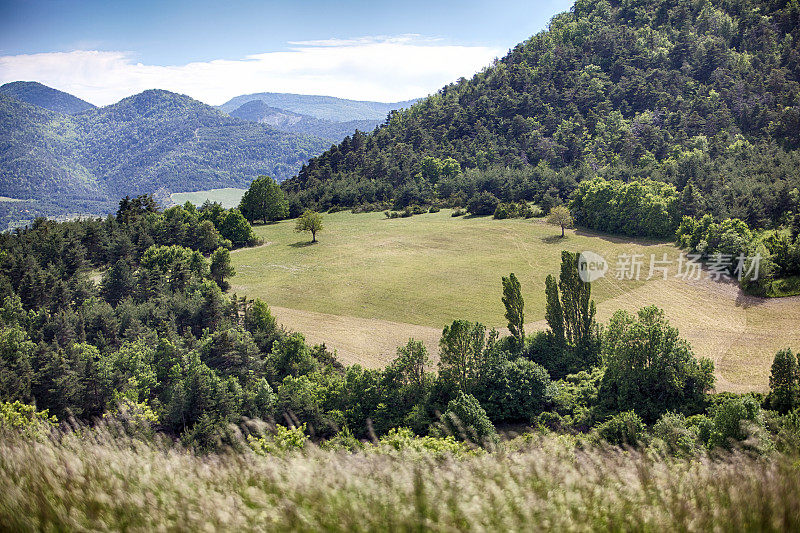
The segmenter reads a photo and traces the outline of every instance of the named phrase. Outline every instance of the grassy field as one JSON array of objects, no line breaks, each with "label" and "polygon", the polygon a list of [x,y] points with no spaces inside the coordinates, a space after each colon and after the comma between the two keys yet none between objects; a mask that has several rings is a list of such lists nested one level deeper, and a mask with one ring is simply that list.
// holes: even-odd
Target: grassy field
[{"label": "grassy field", "polygon": [[[394,357],[395,348],[412,336],[424,340],[434,355],[442,327],[458,317],[482,323],[501,328],[504,324],[500,277],[513,271],[521,281],[529,331],[544,327],[544,278],[559,271],[561,250],[599,252],[611,266],[606,276],[592,285],[600,319],[606,321],[617,308],[632,309],[652,304],[664,308],[669,318],[692,343],[697,354],[712,358],[717,365],[719,390],[762,390],[767,386],[769,365],[776,350],[787,346],[800,349],[800,298],[758,299],[742,295],[735,284],[709,281],[686,281],[675,278],[680,250],[667,243],[614,237],[577,230],[569,231],[565,239],[559,238],[560,231],[538,219],[493,220],[489,217],[453,218],[447,209],[439,213],[387,220],[380,212],[355,215],[346,212],[324,215],[325,228],[315,245],[308,244],[309,237],[293,232],[293,220],[255,228],[265,245],[237,251],[232,255],[237,274],[232,281],[232,291],[268,301],[281,323],[333,348],[344,362],[379,367]],[[615,276],[620,254],[642,254],[641,280],[618,280]],[[667,281],[658,275],[647,282],[651,254],[673,260]]]},{"label": "grassy field", "polygon": [[179,205],[181,205],[188,201],[197,206],[201,205],[207,200],[220,203],[226,208],[230,208],[237,207],[246,189],[232,188],[221,188],[202,191],[178,193],[174,193],[170,195],[172,201]]},{"label": "grassy field", "polygon": [[175,448],[106,437],[94,439],[89,435],[55,442],[37,442],[0,436],[0,530],[17,531],[502,531],[797,531],[800,526],[800,477],[791,457],[779,456],[769,461],[736,454],[712,460],[706,458],[683,460],[660,459],[647,454],[594,447],[578,449],[555,438],[538,439],[521,449],[456,458],[409,450],[349,453],[323,451],[311,445],[301,454],[259,456],[247,453],[199,456]]}]

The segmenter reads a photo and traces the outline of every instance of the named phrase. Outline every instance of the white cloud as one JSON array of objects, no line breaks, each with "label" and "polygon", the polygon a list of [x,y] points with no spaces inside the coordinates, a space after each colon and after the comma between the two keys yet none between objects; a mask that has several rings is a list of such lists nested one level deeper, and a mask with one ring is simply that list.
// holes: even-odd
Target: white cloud
[{"label": "white cloud", "polygon": [[106,105],[143,90],[157,88],[183,93],[210,104],[220,104],[237,95],[264,91],[328,95],[360,100],[397,101],[427,95],[461,76],[468,77],[490,63],[501,52],[497,49],[479,46],[446,45],[435,39],[428,39],[415,35],[291,42],[289,51],[254,54],[238,60],[214,60],[174,66],[147,65],[135,62],[134,54],[120,51],[77,51],[8,56],[0,56],[0,83],[19,80],[34,81],[65,91],[98,105]]}]

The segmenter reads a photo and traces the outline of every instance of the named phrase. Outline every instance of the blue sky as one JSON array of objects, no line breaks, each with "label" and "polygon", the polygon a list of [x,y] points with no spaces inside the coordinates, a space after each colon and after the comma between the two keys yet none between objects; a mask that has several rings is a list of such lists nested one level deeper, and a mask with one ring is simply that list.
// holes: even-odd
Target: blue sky
[{"label": "blue sky", "polygon": [[519,1],[409,1],[405,2],[363,1],[173,2],[144,0],[139,2],[39,0],[17,1],[1,0],[0,5],[0,82],[32,78],[103,105],[152,86],[183,92],[216,105],[238,94],[259,91],[284,91],[390,101],[425,95],[459,76],[469,76],[517,43],[544,28],[553,14],[569,9],[571,2],[559,0]]}]

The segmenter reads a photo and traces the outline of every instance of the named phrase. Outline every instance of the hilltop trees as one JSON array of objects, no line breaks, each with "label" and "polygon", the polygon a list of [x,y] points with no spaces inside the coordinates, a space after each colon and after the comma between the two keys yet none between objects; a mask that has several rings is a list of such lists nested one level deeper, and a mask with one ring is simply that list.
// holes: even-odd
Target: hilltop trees
[{"label": "hilltop trees", "polygon": [[251,223],[256,220],[262,220],[265,224],[269,221],[276,221],[286,218],[289,214],[289,204],[282,190],[275,180],[268,176],[258,176],[252,183],[241,199],[239,209],[244,217]]},{"label": "hilltop trees", "polygon": [[307,231],[312,233],[312,243],[316,243],[316,233],[322,230],[323,228],[322,216],[317,212],[310,210],[306,210],[297,220],[295,228],[295,232],[303,232]]},{"label": "hilltop trees", "polygon": [[[457,80],[405,110],[392,114],[385,124],[369,134],[356,134],[311,160],[283,187],[306,207],[317,208],[389,205],[410,190],[457,208],[486,191],[504,203],[533,201],[545,210],[569,200],[577,185],[595,178],[632,186],[612,198],[618,205],[600,203],[585,214],[608,226],[607,232],[669,237],[683,214],[698,215],[710,210],[716,218],[740,218],[752,227],[779,224],[790,209],[788,192],[800,185],[796,169],[800,163],[800,56],[797,52],[800,33],[795,2],[655,0],[644,2],[578,2],[567,12],[554,16],[547,30],[532,36],[472,78]],[[446,178],[437,162],[451,158],[461,166],[460,174]],[[675,212],[669,210],[673,191],[657,191],[645,183],[646,177],[675,189]],[[583,210],[571,208],[577,222],[598,229],[602,226],[583,221]]]}]

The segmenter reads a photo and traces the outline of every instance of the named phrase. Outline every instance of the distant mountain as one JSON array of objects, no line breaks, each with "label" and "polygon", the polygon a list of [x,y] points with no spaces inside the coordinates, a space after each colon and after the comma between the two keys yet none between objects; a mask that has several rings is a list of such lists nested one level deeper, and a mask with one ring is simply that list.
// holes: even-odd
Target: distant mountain
[{"label": "distant mountain", "polygon": [[37,82],[27,82],[19,81],[5,84],[0,87],[0,94],[6,95],[26,103],[35,105],[58,113],[74,115],[97,108],[94,105],[70,94],[54,89]]},{"label": "distant mountain", "polygon": [[149,90],[103,108],[95,108],[73,116],[53,112],[0,94],[0,197],[34,202],[12,202],[0,200],[0,225],[41,214],[52,216],[109,212],[122,196],[146,193],[184,192],[224,187],[245,187],[258,174],[267,174],[281,181],[293,175],[308,158],[321,152],[330,143],[321,139],[278,131],[269,126],[234,118],[189,97],[161,90]]},{"label": "distant mountain", "polygon": [[342,99],[328,96],[303,95],[286,93],[257,93],[235,97],[219,107],[223,112],[230,113],[250,101],[259,100],[270,107],[333,122],[346,122],[358,120],[376,120],[382,122],[390,111],[409,107],[418,100],[411,100],[400,102],[388,103]]},{"label": "distant mountain", "polygon": [[228,113],[232,116],[253,122],[263,123],[285,132],[307,135],[313,135],[334,142],[339,142],[356,131],[370,132],[384,120],[355,120],[344,122],[335,122],[319,119],[309,116],[268,106],[263,100],[252,100]]}]

